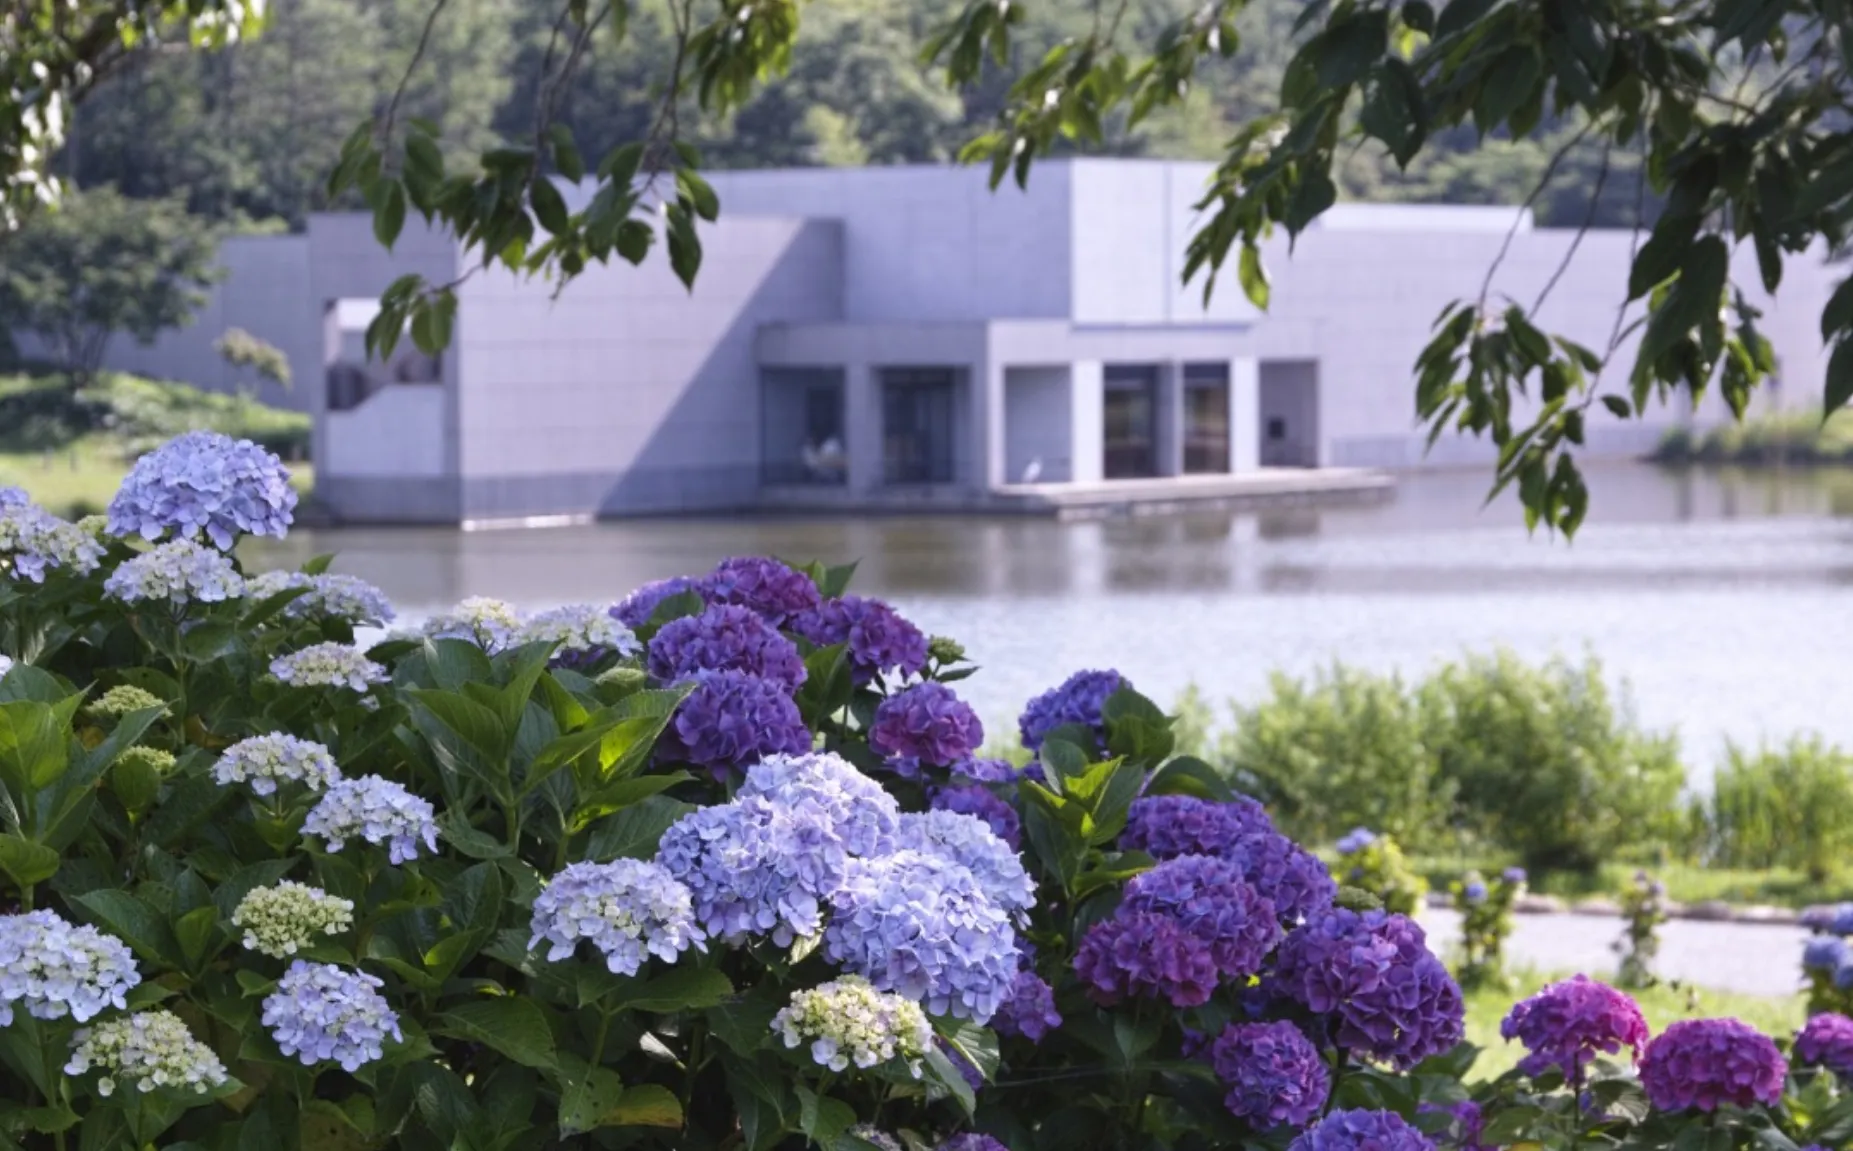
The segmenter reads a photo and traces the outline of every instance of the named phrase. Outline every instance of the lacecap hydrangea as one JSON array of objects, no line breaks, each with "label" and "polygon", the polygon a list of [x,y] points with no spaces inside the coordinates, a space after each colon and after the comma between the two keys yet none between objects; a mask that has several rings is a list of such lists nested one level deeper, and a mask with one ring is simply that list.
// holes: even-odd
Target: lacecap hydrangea
[{"label": "lacecap hydrangea", "polygon": [[1637,1003],[1625,993],[1580,974],[1571,979],[1552,984],[1514,1006],[1501,1024],[1501,1035],[1507,1040],[1519,1039],[1528,1052],[1517,1064],[1526,1074],[1536,1076],[1554,1067],[1569,1080],[1579,1083],[1584,1072],[1599,1054],[1616,1055],[1627,1049],[1631,1062],[1648,1042],[1649,1028]]},{"label": "lacecap hydrangea", "polygon": [[276,658],[270,663],[270,673],[289,686],[341,688],[364,694],[374,685],[386,682],[389,677],[384,667],[370,659],[357,646],[325,641]]},{"label": "lacecap hydrangea", "polygon": [[272,993],[263,1001],[261,1018],[284,1055],[294,1057],[307,1066],[332,1060],[350,1073],[382,1057],[385,1039],[403,1039],[397,1016],[380,992],[383,980],[361,972],[351,972],[331,964],[312,964],[299,959],[293,962]]},{"label": "lacecap hydrangea", "polygon": [[587,862],[573,863],[554,876],[534,902],[530,950],[544,941],[549,944],[547,960],[555,962],[571,958],[580,941],[589,941],[604,956],[609,972],[633,977],[651,955],[671,964],[691,946],[706,951],[704,933],[696,922],[691,891],[659,863],[621,858],[607,863]]},{"label": "lacecap hydrangea", "polygon": [[920,1005],[899,995],[881,992],[860,976],[847,975],[813,988],[794,991],[788,1006],[777,1012],[770,1025],[789,1049],[808,1043],[812,1061],[839,1073],[852,1065],[864,1070],[898,1060],[917,1078],[921,1072],[921,1062],[931,1047],[934,1033]]},{"label": "lacecap hydrangea", "polygon": [[1788,1066],[1773,1040],[1737,1019],[1676,1020],[1648,1044],[1641,1060],[1640,1081],[1649,1101],[1660,1111],[1673,1112],[1692,1109],[1710,1113],[1725,1102],[1739,1107],[1776,1106],[1781,1100]]},{"label": "lacecap hydrangea", "polygon": [[126,1009],[126,994],[142,982],[130,951],[122,941],[91,926],[71,924],[47,908],[0,917],[0,1027],[12,1024],[16,1004],[34,1018],[48,1020],[70,1017],[83,1023],[109,1008]]},{"label": "lacecap hydrangea", "polygon": [[819,606],[822,596],[809,576],[778,561],[765,557],[735,557],[724,560],[699,582],[699,593],[710,604],[734,604],[750,608],[776,626],[782,626],[789,620]]},{"label": "lacecap hydrangea", "polygon": [[1426,1058],[1452,1049],[1463,1038],[1464,1004],[1460,989],[1442,962],[1429,951],[1422,929],[1406,917],[1379,911],[1360,912],[1332,908],[1289,933],[1276,954],[1276,978],[1280,991],[1312,1011],[1329,1017],[1334,1045],[1377,1058],[1405,1071]]},{"label": "lacecap hydrangea", "polygon": [[0,568],[15,577],[42,584],[49,570],[63,570],[78,575],[87,575],[98,567],[105,550],[101,542],[80,528],[28,503],[0,508]]},{"label": "lacecap hydrangea", "polygon": [[1224,1102],[1230,1112],[1262,1129],[1305,1125],[1322,1111],[1331,1090],[1331,1074],[1319,1051],[1295,1024],[1284,1021],[1229,1024],[1210,1046],[1207,1058],[1228,1092]]},{"label": "lacecap hydrangea", "polygon": [[435,854],[438,831],[431,803],[398,784],[374,774],[335,782],[303,821],[303,835],[323,839],[327,852],[340,852],[348,839],[358,838],[376,846],[386,846],[392,864],[401,864],[417,858],[420,846]]},{"label": "lacecap hydrangea", "polygon": [[175,438],[137,461],[108,507],[108,529],[115,535],[155,541],[167,536],[183,539],[204,535],[220,550],[230,550],[241,533],[284,538],[292,521],[298,499],[280,458],[256,444],[209,431],[194,431]]},{"label": "lacecap hydrangea", "polygon": [[543,641],[555,644],[553,659],[556,664],[573,667],[586,667],[611,656],[626,657],[637,654],[641,646],[630,629],[610,616],[606,610],[591,604],[563,606],[535,613],[520,624],[512,639],[516,646]]},{"label": "lacecap hydrangea", "polygon": [[161,544],[124,562],[104,582],[104,592],[111,597],[126,603],[164,601],[177,607],[195,603],[214,603],[240,598],[244,593],[244,582],[229,558],[222,553],[189,540],[182,539]]},{"label": "lacecap hydrangea", "polygon": [[250,577],[246,584],[246,594],[250,599],[261,600],[289,591],[301,589],[302,593],[287,603],[280,614],[293,620],[340,620],[356,626],[389,624],[397,615],[385,594],[372,584],[355,576],[337,573],[312,574],[296,571],[270,571]]},{"label": "lacecap hydrangea", "polygon": [[341,774],[330,752],[322,744],[283,733],[270,733],[240,740],[224,750],[212,769],[214,781],[223,786],[247,782],[252,792],[260,797],[273,795],[281,783],[301,783],[310,791],[321,792],[339,781]]},{"label": "lacecap hydrangea", "polygon": [[205,1093],[226,1083],[229,1075],[216,1053],[193,1037],[182,1020],[168,1010],[153,1010],[113,1019],[74,1033],[71,1058],[63,1069],[67,1075],[81,1076],[93,1070],[101,1072],[96,1086],[99,1095],[110,1096],[120,1082],[132,1083],[140,1093],[169,1088]]},{"label": "lacecap hydrangea", "polygon": [[509,647],[521,623],[519,614],[510,603],[490,597],[469,597],[448,611],[433,615],[419,625],[417,634],[429,639],[454,639],[475,644],[491,655]]},{"label": "lacecap hydrangea", "polygon": [[283,880],[273,886],[255,888],[240,901],[233,913],[232,924],[243,931],[242,943],[245,948],[275,958],[287,958],[316,943],[349,930],[353,924],[353,902],[300,882]]},{"label": "lacecap hydrangea", "polygon": [[660,682],[676,682],[700,672],[731,670],[745,672],[779,684],[787,691],[795,691],[806,680],[805,664],[795,644],[751,608],[717,603],[696,616],[682,617],[665,623],[649,643],[647,670]]},{"label": "lacecap hydrangea", "polygon": [[817,607],[793,617],[786,626],[816,647],[845,646],[853,683],[864,684],[879,676],[905,677],[923,672],[929,657],[927,637],[884,601],[847,594],[836,599],[825,600]]}]

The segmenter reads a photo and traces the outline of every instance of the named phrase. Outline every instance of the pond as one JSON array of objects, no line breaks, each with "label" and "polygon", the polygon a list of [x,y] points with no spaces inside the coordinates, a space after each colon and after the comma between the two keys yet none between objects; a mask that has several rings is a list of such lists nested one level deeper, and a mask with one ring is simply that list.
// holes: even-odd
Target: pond
[{"label": "pond", "polygon": [[471,595],[497,596],[530,608],[613,599],[649,579],[703,570],[730,553],[860,562],[856,590],[890,599],[924,628],[961,639],[984,670],[962,686],[989,723],[1009,723],[1025,699],[1080,667],[1117,666],[1161,703],[1195,683],[1213,700],[1257,698],[1273,670],[1302,674],[1335,660],[1416,674],[1462,652],[1504,645],[1529,658],[1594,653],[1629,683],[1640,715],[1653,726],[1678,728],[1695,768],[1706,770],[1728,738],[1744,742],[1811,729],[1853,746],[1853,711],[1838,698],[1839,674],[1853,648],[1853,474],[1832,471],[1759,474],[1665,471],[1642,465],[1616,465],[1591,472],[1592,518],[1573,543],[1527,533],[1510,498],[1483,507],[1487,476],[1478,470],[1404,476],[1394,501],[1376,507],[1081,522],[983,518],[666,519],[535,530],[356,529],[301,532],[252,556],[260,566],[293,565],[322,552],[340,552],[338,567],[378,583],[413,618]]}]

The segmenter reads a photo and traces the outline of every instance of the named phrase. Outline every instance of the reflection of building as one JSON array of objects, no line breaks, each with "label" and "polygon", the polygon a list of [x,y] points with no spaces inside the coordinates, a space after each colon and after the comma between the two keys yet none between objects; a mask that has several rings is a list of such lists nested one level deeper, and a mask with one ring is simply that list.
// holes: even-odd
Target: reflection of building
[{"label": "reflection of building", "polygon": [[[380,250],[363,215],[315,216],[307,236],[242,242],[302,245],[301,269],[266,295],[293,301],[249,330],[300,350],[298,327],[321,324],[322,363],[294,364],[298,379],[327,381],[314,395],[318,494],[337,514],[356,519],[436,520],[787,506],[999,506],[1051,492],[1190,499],[1304,474],[1279,469],[1416,466],[1424,459],[1411,405],[1411,367],[1444,303],[1473,294],[1510,236],[1490,298],[1532,301],[1571,251],[1571,233],[1535,229],[1511,208],[1338,206],[1288,250],[1283,236],[1270,244],[1273,308],[1261,317],[1228,275],[1209,301],[1179,277],[1207,164],[1080,159],[1038,165],[1027,189],[988,190],[983,171],[943,167],[714,173],[724,217],[703,233],[704,263],[694,292],[684,292],[659,255],[642,268],[593,266],[556,298],[553,285],[482,272],[445,237],[408,230],[391,254]],[[388,365],[367,364],[362,342],[369,300],[405,272],[461,284],[453,346],[434,362],[402,346]],[[1597,348],[1606,346],[1627,274],[1630,236],[1599,232],[1583,239],[1543,309],[1544,324]],[[1784,309],[1766,314],[1793,403],[1818,395],[1822,366],[1814,323],[1831,283],[1816,261],[1793,260],[1784,279]],[[1635,453],[1655,441],[1661,426],[1615,423],[1596,408],[1587,437],[1593,454]],[[1485,444],[1444,437],[1432,460],[1485,461]],[[245,291],[237,276],[219,295]]]}]

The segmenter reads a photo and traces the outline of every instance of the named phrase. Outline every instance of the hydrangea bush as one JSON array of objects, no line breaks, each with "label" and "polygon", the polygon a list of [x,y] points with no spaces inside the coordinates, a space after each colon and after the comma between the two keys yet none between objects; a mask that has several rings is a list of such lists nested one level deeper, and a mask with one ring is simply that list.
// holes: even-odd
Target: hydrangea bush
[{"label": "hydrangea bush", "polygon": [[1030,702],[1018,724],[1029,766],[975,757],[984,729],[953,686],[972,671],[958,643],[924,635],[888,605],[847,593],[851,571],[747,557],[588,605],[535,613],[480,599],[363,648],[355,632],[394,618],[379,591],[314,563],[297,573],[248,573],[236,555],[238,535],[286,531],[292,504],[280,464],[246,444],[191,436],[138,463],[103,532],[57,523],[20,498],[1,505],[0,570],[0,1147],[202,1151],[513,1151],[584,1148],[678,1151],[1204,1151],[1219,1147],[1345,1151],[1485,1147],[1846,1147],[1853,1111],[1840,1081],[1853,1059],[1853,1024],[1817,1021],[1788,1047],[1724,1020],[1650,1037],[1622,993],[1577,982],[1515,1009],[1507,1034],[1527,1048],[1525,1070],[1470,1085],[1461,991],[1408,915],[1363,903],[1203,762],[1175,755],[1171,721],[1115,671],[1082,671]]},{"label": "hydrangea bush", "polygon": [[1514,907],[1526,888],[1527,876],[1524,868],[1508,867],[1490,882],[1477,872],[1470,872],[1452,886],[1452,900],[1462,919],[1460,953],[1457,976],[1466,988],[1509,987],[1510,979],[1505,969],[1504,944],[1515,928]]}]

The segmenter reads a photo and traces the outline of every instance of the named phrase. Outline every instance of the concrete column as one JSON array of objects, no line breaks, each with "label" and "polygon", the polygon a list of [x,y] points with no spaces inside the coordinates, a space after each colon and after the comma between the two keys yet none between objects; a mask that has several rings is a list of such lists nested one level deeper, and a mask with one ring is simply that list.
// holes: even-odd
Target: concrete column
[{"label": "concrete column", "polygon": [[866,493],[880,486],[882,480],[883,456],[882,413],[879,372],[867,362],[845,364],[845,445],[847,453],[847,487],[851,493]]},{"label": "concrete column", "polygon": [[1070,366],[1070,393],[1071,481],[1078,483],[1099,482],[1103,477],[1104,455],[1104,387],[1103,364],[1099,361],[1077,361]]},{"label": "concrete column", "polygon": [[979,492],[989,492],[1004,482],[1006,437],[1005,384],[1004,367],[998,360],[988,356],[968,366],[967,375],[970,390],[968,399],[970,443],[968,480]]},{"label": "concrete column", "polygon": [[1167,361],[1158,365],[1155,407],[1156,474],[1160,476],[1178,476],[1184,473],[1185,405],[1183,365],[1176,361]]},{"label": "concrete column", "polygon": [[1257,470],[1260,465],[1260,439],[1263,432],[1261,425],[1259,371],[1258,361],[1252,357],[1231,360],[1229,367],[1230,434],[1231,438],[1230,470],[1237,473]]}]

